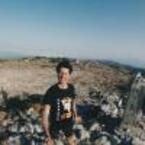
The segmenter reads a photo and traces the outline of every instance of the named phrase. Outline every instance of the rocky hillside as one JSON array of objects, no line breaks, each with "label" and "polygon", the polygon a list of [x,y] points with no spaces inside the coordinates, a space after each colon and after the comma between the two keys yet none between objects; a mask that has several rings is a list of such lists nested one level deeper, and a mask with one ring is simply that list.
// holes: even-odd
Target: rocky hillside
[{"label": "rocky hillside", "polygon": [[[122,125],[124,118],[125,109],[128,102],[130,96],[131,87],[134,82],[137,71],[145,71],[143,70],[130,67],[114,63],[108,64],[108,62],[93,60],[82,60],[70,59],[74,69],[71,82],[75,84],[77,95],[77,106],[78,112],[82,119],[82,123],[74,125],[74,128],[79,145],[139,145],[143,145],[144,136],[143,132],[145,131],[143,109],[141,108],[137,114],[141,114],[140,117],[141,121],[135,125],[127,126]],[[56,65],[62,58],[54,58],[36,57],[34,58],[26,58],[18,60],[0,60],[0,74],[1,78],[0,85],[1,89],[0,94],[0,145],[27,145],[41,145],[45,137],[41,125],[41,118],[40,116],[42,107],[41,103],[44,94],[48,87],[49,87],[57,81],[56,77],[55,68]],[[58,145],[65,141],[59,139],[56,141]],[[136,132],[140,133],[138,138]]]}]

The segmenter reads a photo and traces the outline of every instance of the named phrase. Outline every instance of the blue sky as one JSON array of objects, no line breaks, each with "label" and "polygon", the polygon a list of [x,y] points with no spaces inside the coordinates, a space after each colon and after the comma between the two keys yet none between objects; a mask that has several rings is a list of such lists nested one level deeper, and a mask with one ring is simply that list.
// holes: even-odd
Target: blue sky
[{"label": "blue sky", "polygon": [[14,54],[21,55],[34,55],[57,56],[65,56],[83,58],[109,59],[118,60],[126,63],[139,64],[144,65],[145,59],[145,0],[0,0],[0,52],[1,56],[4,54],[10,55]]}]

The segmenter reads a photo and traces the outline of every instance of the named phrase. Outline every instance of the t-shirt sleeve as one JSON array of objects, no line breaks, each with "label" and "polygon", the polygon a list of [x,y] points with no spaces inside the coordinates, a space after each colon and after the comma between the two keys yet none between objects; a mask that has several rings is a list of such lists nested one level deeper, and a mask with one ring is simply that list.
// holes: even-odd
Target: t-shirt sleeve
[{"label": "t-shirt sleeve", "polygon": [[51,105],[52,103],[52,94],[53,96],[52,89],[50,87],[46,92],[43,99],[42,103],[43,105],[47,104]]}]

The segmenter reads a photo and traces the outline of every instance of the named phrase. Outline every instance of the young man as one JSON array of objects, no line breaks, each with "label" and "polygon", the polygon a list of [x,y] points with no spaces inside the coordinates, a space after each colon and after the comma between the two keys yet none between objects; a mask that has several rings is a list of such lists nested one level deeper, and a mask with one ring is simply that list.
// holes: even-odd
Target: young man
[{"label": "young man", "polygon": [[42,122],[44,130],[47,136],[47,143],[48,145],[52,145],[54,144],[53,139],[58,138],[60,132],[61,130],[66,137],[69,145],[76,145],[76,141],[73,132],[73,128],[74,120],[78,120],[77,115],[75,107],[75,90],[74,86],[70,83],[70,77],[73,70],[72,67],[68,61],[63,61],[57,65],[56,70],[58,78],[58,82],[47,90],[46,94],[45,94],[43,102],[44,106],[43,114],[42,118]]}]

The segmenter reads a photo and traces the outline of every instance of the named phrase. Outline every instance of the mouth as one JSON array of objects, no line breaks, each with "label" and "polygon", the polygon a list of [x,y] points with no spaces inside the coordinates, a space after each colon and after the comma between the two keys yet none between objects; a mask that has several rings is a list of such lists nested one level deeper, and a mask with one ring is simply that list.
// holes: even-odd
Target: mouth
[{"label": "mouth", "polygon": [[64,110],[64,113],[69,113],[69,111],[68,110]]},{"label": "mouth", "polygon": [[63,78],[59,80],[61,81],[59,82],[65,82],[67,81]]}]

